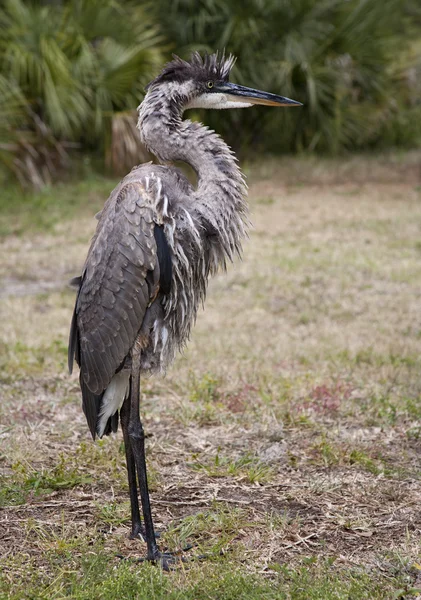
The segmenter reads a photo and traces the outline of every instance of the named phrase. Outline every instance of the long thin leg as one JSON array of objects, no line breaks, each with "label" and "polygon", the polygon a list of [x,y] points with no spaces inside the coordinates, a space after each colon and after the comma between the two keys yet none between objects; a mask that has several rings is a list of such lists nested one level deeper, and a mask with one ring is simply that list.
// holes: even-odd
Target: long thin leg
[{"label": "long thin leg", "polygon": [[132,525],[130,537],[131,539],[135,539],[140,535],[145,539],[145,531],[141,524],[136,475],[136,471],[133,453],[129,436],[128,429],[130,414],[130,395],[124,401],[121,409],[120,416],[124,442],[128,477],[130,499],[131,511],[131,517]]},{"label": "long thin leg", "polygon": [[128,429],[128,433],[137,473],[144,521],[146,543],[147,545],[147,559],[154,561],[160,559],[161,557],[156,541],[151,511],[147,479],[145,453],[145,436],[139,413],[140,379],[140,353],[135,350],[132,355],[132,364],[130,394],[130,411]]}]

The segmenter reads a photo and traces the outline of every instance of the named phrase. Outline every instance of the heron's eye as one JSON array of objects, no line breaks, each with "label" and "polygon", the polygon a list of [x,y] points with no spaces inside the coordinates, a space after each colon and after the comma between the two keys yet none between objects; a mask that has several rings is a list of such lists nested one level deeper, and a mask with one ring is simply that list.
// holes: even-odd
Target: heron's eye
[{"label": "heron's eye", "polygon": [[214,82],[212,81],[208,81],[207,84],[208,89],[212,89],[214,86]]}]

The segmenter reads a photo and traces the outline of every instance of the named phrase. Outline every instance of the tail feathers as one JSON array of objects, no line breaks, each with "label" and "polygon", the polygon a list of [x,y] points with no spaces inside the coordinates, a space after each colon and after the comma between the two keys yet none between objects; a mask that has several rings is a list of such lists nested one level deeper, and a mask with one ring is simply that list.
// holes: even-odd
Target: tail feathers
[{"label": "tail feathers", "polygon": [[93,438],[94,440],[97,434],[100,439],[104,435],[108,435],[112,432],[116,432],[118,428],[118,423],[119,411],[129,391],[129,381],[130,373],[124,369],[115,374],[107,387],[101,394],[97,395],[90,391],[81,374],[80,378],[80,382],[82,394],[82,406]]},{"label": "tail feathers", "polygon": [[107,433],[110,428],[114,430],[113,428],[118,426],[118,421],[113,420],[114,414],[118,420],[118,413],[128,393],[130,372],[126,370],[121,370],[113,376],[102,397],[97,419],[96,430],[99,437]]},{"label": "tail feathers", "polygon": [[117,411],[109,418],[106,424],[104,431],[102,435],[109,435],[112,433],[116,433],[118,429],[119,417],[119,411]]},{"label": "tail feathers", "polygon": [[97,432],[96,428],[98,416],[104,394],[104,392],[98,395],[95,394],[90,391],[83,378],[81,372],[79,378],[82,395],[82,407],[93,439],[95,439]]}]

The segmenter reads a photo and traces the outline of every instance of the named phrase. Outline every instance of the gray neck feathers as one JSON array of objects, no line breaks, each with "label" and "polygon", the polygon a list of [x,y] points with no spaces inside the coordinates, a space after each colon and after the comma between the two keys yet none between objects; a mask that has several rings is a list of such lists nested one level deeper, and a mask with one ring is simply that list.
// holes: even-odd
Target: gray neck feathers
[{"label": "gray neck feathers", "polygon": [[[209,227],[210,233],[218,234],[224,255],[231,260],[235,254],[241,254],[241,240],[246,233],[248,223],[246,197],[247,187],[232,151],[218,135],[201,124],[182,119],[183,108],[179,100],[171,98],[157,87],[149,91],[139,108],[139,120],[138,124],[142,141],[150,151],[162,161],[183,161],[192,166],[198,177],[197,188],[192,195],[191,200],[194,204],[193,209],[198,212],[202,220]],[[211,271],[217,268],[216,264],[210,266]]]}]

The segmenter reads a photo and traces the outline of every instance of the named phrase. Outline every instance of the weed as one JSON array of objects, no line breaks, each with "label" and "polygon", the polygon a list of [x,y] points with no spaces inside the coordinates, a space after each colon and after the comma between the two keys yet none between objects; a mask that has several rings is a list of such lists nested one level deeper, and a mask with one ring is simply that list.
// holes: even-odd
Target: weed
[{"label": "weed", "polygon": [[220,380],[216,377],[209,373],[205,373],[199,380],[193,374],[192,378],[190,398],[192,402],[200,402],[205,404],[219,401],[220,395],[219,388],[220,384]]},{"label": "weed", "polygon": [[333,444],[324,436],[322,436],[322,440],[313,445],[313,455],[316,461],[321,458],[323,463],[325,467],[331,467],[338,464],[340,461],[340,454],[339,450],[335,448]]},{"label": "weed", "polygon": [[221,457],[218,452],[212,461],[205,463],[199,461],[189,464],[193,470],[205,472],[208,477],[231,477],[244,479],[251,484],[261,482],[269,482],[273,475],[273,469],[268,465],[263,463],[255,456],[248,453],[235,460],[228,457]]},{"label": "weed", "polygon": [[352,465],[358,465],[362,467],[371,473],[377,475],[382,472],[382,468],[370,457],[363,451],[355,449],[350,452],[349,459],[349,463]]}]

